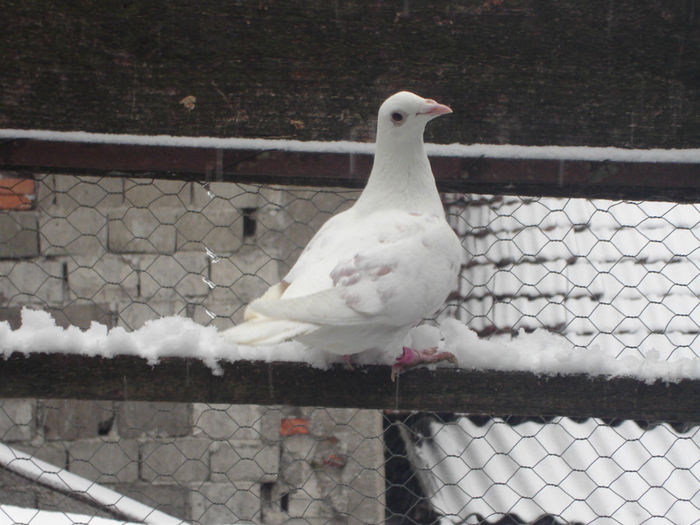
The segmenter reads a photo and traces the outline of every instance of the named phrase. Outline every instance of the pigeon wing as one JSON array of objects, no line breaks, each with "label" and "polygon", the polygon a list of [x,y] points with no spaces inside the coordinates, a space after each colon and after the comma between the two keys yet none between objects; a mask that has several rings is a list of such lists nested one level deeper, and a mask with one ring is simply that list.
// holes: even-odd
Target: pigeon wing
[{"label": "pigeon wing", "polygon": [[[290,297],[285,293],[279,298],[262,297],[249,305],[251,311],[272,319],[283,319],[320,325],[349,326],[363,324],[387,324],[395,326],[412,323],[433,312],[444,300],[454,282],[459,265],[459,241],[444,220],[438,217],[391,211],[373,217],[376,227],[360,240],[353,253],[334,263],[331,271],[325,275],[314,275],[320,268],[328,266],[328,261],[316,256],[315,262],[295,267],[289,274],[302,281],[328,282],[329,286],[323,289]],[[294,281],[288,289],[294,291]],[[315,257],[306,257],[312,262]]]}]

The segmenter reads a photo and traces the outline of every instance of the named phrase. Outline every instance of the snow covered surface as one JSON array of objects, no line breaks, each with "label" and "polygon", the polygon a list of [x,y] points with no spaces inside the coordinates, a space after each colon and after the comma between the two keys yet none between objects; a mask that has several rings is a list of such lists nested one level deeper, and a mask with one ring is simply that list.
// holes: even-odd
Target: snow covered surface
[{"label": "snow covered surface", "polygon": [[[149,506],[127,497],[115,491],[21,451],[0,443],[0,465],[24,477],[63,492],[80,494],[83,498],[103,507],[108,507],[132,520],[147,524],[168,525],[180,525],[186,523],[181,520],[159,511]],[[29,514],[30,519],[10,521],[9,523],[49,523],[53,524],[72,523],[97,523],[104,525],[115,522],[110,520],[100,521],[94,521],[102,518],[88,517],[88,521],[82,520],[71,521],[69,515],[62,513],[49,513],[46,519],[55,517],[57,521],[34,521],[33,514]],[[0,525],[4,524],[7,517],[0,509]],[[17,512],[37,513],[36,509],[21,509]],[[8,514],[14,519],[15,514]]]},{"label": "snow covered surface", "polygon": [[76,524],[97,525],[137,525],[137,522],[127,522],[120,520],[70,513],[58,512],[42,510],[31,508],[26,508],[9,505],[0,505],[0,525],[30,524],[31,525],[72,525]]},{"label": "snow covered surface", "polygon": [[[109,328],[94,321],[85,332],[76,327],[59,328],[49,313],[24,307],[22,311],[22,326],[13,331],[7,322],[0,322],[0,350],[7,358],[12,352],[33,353],[44,352],[48,353],[59,352],[95,356],[135,355],[146,359],[155,365],[161,357],[198,357],[216,373],[221,372],[218,362],[244,360],[305,362],[315,367],[324,368],[341,361],[339,357],[319,350],[311,350],[296,342],[260,347],[237,346],[223,340],[216,328],[201,326],[183,317],[166,317],[148,322],[141,328],[130,333],[121,327]],[[405,344],[418,348],[437,347],[453,352],[457,358],[459,367],[468,369],[525,370],[540,374],[561,374],[584,373],[592,375],[631,376],[650,382],[657,379],[673,382],[686,378],[700,379],[700,358],[680,358],[667,361],[651,353],[644,359],[631,356],[617,358],[603,348],[576,348],[564,338],[541,330],[528,334],[524,332],[513,338],[505,336],[483,339],[461,322],[454,319],[443,319],[438,326],[422,325],[412,330]],[[355,355],[357,364],[392,364],[396,356],[390,353],[366,353]]]},{"label": "snow covered surface", "polygon": [[566,418],[558,418],[548,425],[532,421],[512,425],[497,417],[480,427],[464,416],[452,424],[431,424],[432,436],[408,448],[436,511],[445,516],[440,523],[481,523],[475,516],[480,515],[488,522],[497,521],[506,514],[515,514],[526,523],[533,522],[543,515],[555,516],[561,523],[697,523],[700,504],[697,428],[688,433],[678,433],[665,424],[644,431],[634,421],[626,421],[615,427],[609,427],[592,418],[579,423]]},{"label": "snow covered surface", "polygon": [[[0,139],[30,139],[63,142],[75,142],[155,146],[200,147],[227,149],[275,150],[282,151],[357,154],[374,154],[374,144],[349,141],[307,141],[268,139],[197,137],[161,135],[139,135],[96,133],[80,131],[61,131],[22,129],[0,129]],[[441,145],[437,144],[426,144],[426,152],[432,156],[479,157],[499,158],[602,161],[638,162],[700,163],[700,148],[684,149],[628,149],[609,147],[532,146],[477,144],[468,145],[458,144]]]}]

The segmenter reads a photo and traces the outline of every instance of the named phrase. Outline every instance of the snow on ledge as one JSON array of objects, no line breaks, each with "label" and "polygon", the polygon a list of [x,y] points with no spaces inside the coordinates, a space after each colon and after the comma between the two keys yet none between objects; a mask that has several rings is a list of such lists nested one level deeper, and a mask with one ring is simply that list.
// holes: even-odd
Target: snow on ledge
[{"label": "snow on ledge", "polygon": [[[301,362],[317,368],[326,369],[342,360],[339,356],[306,347],[294,341],[271,346],[255,347],[240,346],[225,341],[215,327],[204,327],[187,318],[167,317],[147,322],[142,328],[129,332],[122,327],[109,328],[94,321],[85,332],[76,327],[59,328],[49,313],[24,307],[21,314],[22,326],[16,330],[11,329],[8,322],[0,322],[0,354],[7,358],[13,353],[66,353],[110,358],[119,355],[130,355],[144,358],[151,364],[157,364],[160,358],[169,357],[199,358],[217,374],[223,373],[218,362],[240,360]],[[481,370],[524,371],[545,375],[587,374],[593,376],[628,376],[650,383],[656,381],[677,382],[683,379],[700,379],[700,359],[681,358],[667,362],[652,354],[645,359],[631,357],[617,358],[600,348],[576,349],[563,337],[541,330],[530,334],[520,333],[516,338],[504,337],[483,339],[461,322],[454,319],[445,319],[437,326],[422,325],[412,330],[406,343],[417,348],[437,347],[455,353],[460,368]],[[396,356],[389,353],[372,353],[366,352],[352,357],[356,364],[392,364]]]},{"label": "snow on ledge", "polygon": [[[320,153],[363,154],[370,155],[374,153],[374,143],[346,141],[310,141],[267,139],[203,137],[158,135],[141,135],[98,133],[79,131],[60,131],[25,129],[0,129],[0,139],[29,139],[60,142],[70,142],[152,146],[193,147],[203,148]],[[554,146],[524,146],[520,145],[462,144],[426,144],[426,152],[432,156],[541,160],[571,160],[605,162],[635,162],[700,163],[700,148],[678,149],[630,149],[610,147]]]}]

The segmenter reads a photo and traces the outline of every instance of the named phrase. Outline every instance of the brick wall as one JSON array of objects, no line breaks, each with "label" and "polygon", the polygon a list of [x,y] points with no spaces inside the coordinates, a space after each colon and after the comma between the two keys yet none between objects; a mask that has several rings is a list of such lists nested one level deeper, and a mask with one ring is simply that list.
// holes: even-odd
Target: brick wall
[{"label": "brick wall", "polygon": [[[316,229],[332,214],[348,206],[357,194],[347,191],[258,187],[223,183],[202,184],[189,182],[83,176],[36,175],[33,194],[22,196],[32,202],[32,208],[0,210],[0,318],[17,327],[21,306],[30,305],[51,311],[59,324],[87,327],[93,320],[134,330],[150,319],[165,315],[191,316],[199,323],[227,327],[241,318],[244,305],[281,277]],[[301,520],[305,523],[380,523],[384,515],[382,415],[374,411],[162,403],[19,399],[0,401],[0,440],[169,513],[201,524],[249,520],[271,524]],[[49,506],[47,496],[19,499],[12,474],[0,475],[0,502],[74,511],[82,503]],[[36,494],[44,493],[33,484],[25,484]]]}]

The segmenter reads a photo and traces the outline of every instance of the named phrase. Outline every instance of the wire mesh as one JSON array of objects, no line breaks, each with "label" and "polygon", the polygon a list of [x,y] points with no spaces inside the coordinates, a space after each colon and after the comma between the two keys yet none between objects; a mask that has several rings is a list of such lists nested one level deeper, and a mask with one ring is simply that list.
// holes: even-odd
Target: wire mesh
[{"label": "wire mesh", "polygon": [[469,258],[460,283],[458,316],[482,334],[513,332],[542,328],[560,333],[579,347],[601,346],[621,357],[629,355],[643,357],[653,350],[663,358],[696,357],[700,356],[700,317],[698,297],[700,290],[700,211],[699,205],[662,202],[639,202],[558,198],[530,198],[483,196],[455,196],[449,204],[453,225],[463,239]]},{"label": "wire mesh", "polygon": [[[0,468],[0,522],[42,523],[40,510],[66,515],[97,516],[116,520],[149,521],[135,510],[135,500],[178,520],[195,523],[692,523],[700,520],[700,437],[694,425],[588,419],[491,417],[460,414],[382,413],[370,410],[133,402],[18,399],[0,401],[0,443],[6,443]],[[0,318],[17,327],[24,304],[52,312],[58,324],[87,328],[92,321],[132,330],[166,314],[193,317],[198,323],[225,328],[241,320],[244,306],[285,273],[312,235],[328,217],[350,206],[359,193],[352,190],[89,176],[37,175],[33,179],[4,178],[0,203]],[[450,194],[443,196],[449,220],[462,239],[467,256],[459,284],[440,314],[457,317],[483,336],[541,328],[559,333],[581,348],[597,345],[624,356],[699,357],[700,207],[688,204]],[[46,472],[74,474],[119,494],[117,499],[96,499],[95,490],[80,485],[56,487],[22,469],[24,453],[49,463]]]}]

